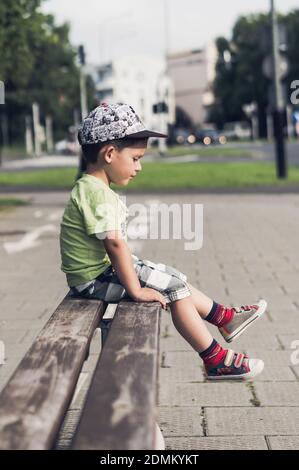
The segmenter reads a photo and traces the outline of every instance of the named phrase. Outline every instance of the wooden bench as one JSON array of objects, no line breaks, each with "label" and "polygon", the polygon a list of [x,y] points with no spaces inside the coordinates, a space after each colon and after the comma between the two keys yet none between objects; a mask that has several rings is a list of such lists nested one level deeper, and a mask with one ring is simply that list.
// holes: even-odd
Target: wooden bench
[{"label": "wooden bench", "polygon": [[75,298],[68,294],[63,300],[29,349],[0,395],[0,449],[52,449],[72,399],[83,364],[88,355],[91,340],[97,327],[102,327],[102,349],[98,358],[77,429],[72,444],[72,449],[135,450],[164,449],[163,438],[156,423],[156,409],[158,381],[160,303],[136,303],[122,300],[117,306],[113,319],[104,317],[107,305],[100,301]]}]

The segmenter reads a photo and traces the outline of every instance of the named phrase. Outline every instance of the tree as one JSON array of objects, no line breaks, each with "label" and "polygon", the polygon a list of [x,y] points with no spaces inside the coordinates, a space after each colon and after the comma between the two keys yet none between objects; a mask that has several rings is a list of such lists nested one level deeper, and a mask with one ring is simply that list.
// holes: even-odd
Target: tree
[{"label": "tree", "polygon": [[[73,122],[73,113],[75,108],[80,109],[79,76],[79,70],[76,59],[77,50],[69,43],[69,24],[56,25],[53,15],[44,15],[40,10],[41,0],[7,0],[0,3],[0,54],[1,58],[0,67],[0,79],[4,81],[6,94],[6,103],[2,110],[8,117],[10,137],[12,141],[23,141],[25,114],[31,114],[31,106],[34,101],[39,102],[42,120],[48,113],[53,117],[55,138],[62,138],[66,133],[69,127]],[[93,100],[94,92],[93,85],[89,79],[89,100]]]},{"label": "tree", "polygon": [[[213,87],[215,98],[215,104],[210,108],[209,119],[221,128],[225,122],[242,120],[246,119],[242,108],[244,104],[256,102],[258,106],[258,114],[260,126],[260,136],[266,136],[266,116],[268,104],[268,89],[270,81],[264,76],[262,66],[265,56],[270,53],[270,42],[269,49],[261,46],[265,28],[270,25],[269,15],[260,14],[239,17],[233,28],[232,39],[228,40],[222,37],[217,39],[216,44],[218,52],[218,58],[216,66],[216,77]],[[288,84],[299,76],[299,54],[298,50],[299,36],[299,9],[284,16],[280,15],[279,20],[286,24],[288,37],[288,47],[287,54],[289,58],[290,68],[286,83]]]}]

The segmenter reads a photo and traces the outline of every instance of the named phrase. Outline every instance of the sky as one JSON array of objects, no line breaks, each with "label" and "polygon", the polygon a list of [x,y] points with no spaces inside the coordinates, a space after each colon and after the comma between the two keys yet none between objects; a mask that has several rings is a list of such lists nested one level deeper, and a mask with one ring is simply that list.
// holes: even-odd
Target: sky
[{"label": "sky", "polygon": [[[121,56],[141,53],[162,58],[166,51],[170,53],[200,48],[217,37],[223,35],[229,38],[236,19],[241,15],[260,12],[267,12],[270,7],[270,0],[110,0],[46,0],[42,7],[43,12],[54,14],[58,23],[69,22],[71,26],[70,40],[75,45],[84,44],[88,63],[99,64]],[[275,4],[278,11],[285,13],[293,9],[299,9],[299,0],[276,0]]]}]

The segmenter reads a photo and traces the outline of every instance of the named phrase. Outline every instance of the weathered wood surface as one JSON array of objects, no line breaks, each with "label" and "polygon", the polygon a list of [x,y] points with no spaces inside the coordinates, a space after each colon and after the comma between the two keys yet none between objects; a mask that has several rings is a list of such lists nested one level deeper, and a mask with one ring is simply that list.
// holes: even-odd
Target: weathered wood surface
[{"label": "weathered wood surface", "polygon": [[74,449],[120,450],[155,449],[155,426],[157,395],[159,346],[159,331],[160,303],[138,303],[121,301],[118,306],[110,331],[96,368],[73,444]]},{"label": "weathered wood surface", "polygon": [[62,421],[73,394],[81,369],[87,353],[92,335],[104,312],[105,304],[96,300],[77,299],[66,296],[38,336],[0,395],[0,449],[47,449],[52,447]]}]

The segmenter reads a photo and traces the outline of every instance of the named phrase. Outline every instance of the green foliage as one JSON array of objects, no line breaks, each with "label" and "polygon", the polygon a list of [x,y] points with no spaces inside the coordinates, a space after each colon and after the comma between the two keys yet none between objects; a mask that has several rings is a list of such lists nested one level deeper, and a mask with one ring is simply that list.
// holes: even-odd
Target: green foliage
[{"label": "green foliage", "polygon": [[[68,128],[73,122],[73,116],[74,108],[80,110],[79,71],[76,61],[76,51],[69,42],[69,24],[56,25],[53,15],[44,15],[40,10],[41,0],[8,0],[0,3],[0,78],[5,84],[5,96],[6,100],[5,111],[8,117],[11,141],[23,141],[24,129],[24,116],[31,113],[32,102],[36,101],[40,106],[41,118],[42,122],[49,113],[53,118],[55,136],[59,138],[64,137]],[[93,84],[89,83],[89,98],[93,97]]]},{"label": "green foliage", "polygon": [[[231,40],[221,37],[217,39],[216,44],[218,52],[218,58],[216,66],[216,78],[214,82],[215,103],[210,112],[209,120],[216,122],[220,128],[226,122],[243,120],[247,119],[242,110],[242,105],[254,102],[258,103],[258,108],[260,127],[260,135],[265,137],[266,125],[266,111],[268,104],[268,89],[270,81],[263,75],[262,66],[265,56],[269,54],[272,44],[263,44],[265,28],[269,28],[270,22],[269,15],[260,14],[240,17],[236,22],[233,29]],[[287,28],[288,44],[287,55],[289,59],[290,68],[286,83],[288,91],[290,82],[299,78],[299,9],[284,16],[280,15],[279,21],[285,23]],[[231,61],[225,61],[225,54],[230,55]]]}]

